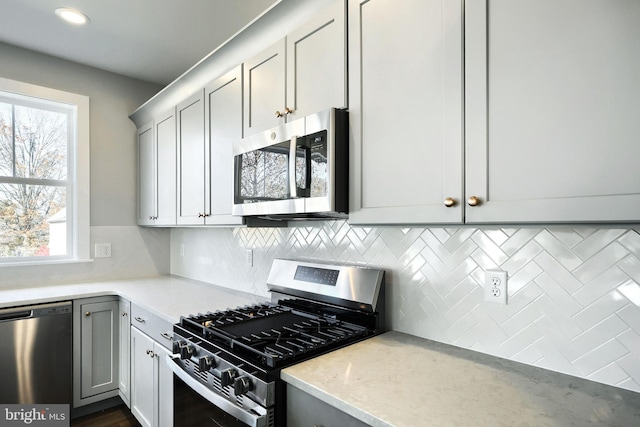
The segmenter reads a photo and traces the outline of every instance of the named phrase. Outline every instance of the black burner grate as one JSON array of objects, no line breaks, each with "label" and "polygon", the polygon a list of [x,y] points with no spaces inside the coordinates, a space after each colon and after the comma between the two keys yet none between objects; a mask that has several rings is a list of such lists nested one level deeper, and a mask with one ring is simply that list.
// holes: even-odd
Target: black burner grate
[{"label": "black burner grate", "polygon": [[329,349],[369,334],[367,328],[332,318],[301,312],[285,306],[270,304],[264,304],[219,312],[203,314],[181,319],[181,325],[196,333],[200,337],[230,349],[238,356],[250,358],[254,361],[272,368],[291,361]]}]

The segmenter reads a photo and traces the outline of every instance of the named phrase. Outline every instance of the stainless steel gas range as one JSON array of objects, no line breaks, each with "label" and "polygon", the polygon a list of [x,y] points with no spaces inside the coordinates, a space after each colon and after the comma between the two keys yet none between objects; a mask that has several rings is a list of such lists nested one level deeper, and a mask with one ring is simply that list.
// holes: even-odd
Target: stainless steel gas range
[{"label": "stainless steel gas range", "polygon": [[272,294],[271,302],[257,305],[181,317],[180,322],[174,326],[174,353],[167,358],[167,363],[174,373],[174,426],[259,427],[286,427],[286,387],[280,376],[280,370],[293,364],[353,343],[382,332],[384,323],[384,271],[368,268],[275,259],[266,284]]}]

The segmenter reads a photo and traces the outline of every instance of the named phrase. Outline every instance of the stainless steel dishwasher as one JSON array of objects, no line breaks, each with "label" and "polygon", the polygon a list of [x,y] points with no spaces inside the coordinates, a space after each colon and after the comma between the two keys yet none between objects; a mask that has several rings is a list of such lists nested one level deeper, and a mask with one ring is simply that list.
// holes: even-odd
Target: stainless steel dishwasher
[{"label": "stainless steel dishwasher", "polygon": [[0,341],[2,348],[0,355],[0,376],[2,383],[0,390],[0,403],[15,404],[72,404],[72,302],[61,302],[3,309],[0,309]]}]

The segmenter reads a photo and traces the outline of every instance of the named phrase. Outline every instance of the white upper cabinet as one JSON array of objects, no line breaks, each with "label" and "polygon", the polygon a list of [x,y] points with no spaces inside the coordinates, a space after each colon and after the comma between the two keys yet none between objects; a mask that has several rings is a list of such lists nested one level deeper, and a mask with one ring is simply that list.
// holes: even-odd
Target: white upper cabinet
[{"label": "white upper cabinet", "polygon": [[286,106],[293,111],[288,116],[292,119],[306,116],[328,108],[344,108],[348,107],[346,86],[347,80],[346,7],[345,0],[333,0],[325,9],[315,15],[313,19],[286,36],[286,57],[287,61],[286,84]]},{"label": "white upper cabinet", "polygon": [[233,161],[232,146],[234,142],[242,138],[242,67],[238,66],[228,73],[209,83],[206,87],[177,106],[178,140],[178,225],[243,225],[243,218],[231,215],[233,189]]},{"label": "white upper cabinet", "polygon": [[345,0],[333,0],[311,20],[304,24],[281,40],[245,62],[244,105],[244,132],[245,136],[278,126],[288,121],[331,107],[341,108],[347,106],[346,78],[346,9]]},{"label": "white upper cabinet", "polygon": [[158,116],[151,122],[138,129],[138,163],[139,167],[138,188],[138,224],[150,226],[155,225],[175,225],[176,221],[176,138],[175,109],[173,108]]},{"label": "white upper cabinet", "polygon": [[640,220],[640,171],[636,163],[640,158],[639,129],[640,100],[640,26],[635,18],[640,15],[640,1],[571,0],[468,0],[463,2],[434,0],[394,2],[372,0],[349,2],[349,77],[351,137],[351,180],[350,223],[358,224],[465,223],[508,223],[631,222]]},{"label": "white upper cabinet", "polygon": [[640,134],[640,24],[640,1],[574,0],[469,0],[465,2],[466,178],[467,196],[476,196],[480,202],[476,207],[467,208],[466,221],[470,223],[501,222],[569,222],[640,221],[640,144],[637,139]]},{"label": "white upper cabinet", "polygon": [[244,115],[244,132],[245,136],[283,124],[285,120],[286,101],[285,94],[285,42],[282,40],[245,62]]},{"label": "white upper cabinet", "polygon": [[[461,1],[441,0],[419,0],[396,2],[381,0],[349,1],[349,104],[351,137],[350,152],[350,222],[356,224],[458,223],[463,220],[462,150],[463,144],[462,109],[463,9]],[[450,208],[444,204],[448,198],[453,204]]]},{"label": "white upper cabinet", "polygon": [[243,218],[231,215],[233,199],[233,142],[242,139],[242,66],[238,66],[230,72],[207,85],[205,89],[205,114],[207,125],[205,130],[206,148],[206,157],[210,158],[206,192],[207,197],[205,223],[211,225],[243,225]]},{"label": "white upper cabinet", "polygon": [[155,145],[157,160],[157,173],[156,177],[157,185],[156,191],[157,207],[155,225],[172,225],[176,224],[176,152],[176,118],[175,109],[174,107],[154,120],[155,139],[156,143]]},{"label": "white upper cabinet", "polygon": [[156,197],[156,169],[157,165],[156,160],[154,143],[153,122],[150,122],[140,127],[137,131],[138,171],[138,214],[137,223],[140,225],[153,225],[155,222],[155,218],[157,210]]},{"label": "white upper cabinet", "polygon": [[206,212],[205,203],[205,174],[208,166],[206,158],[205,137],[204,90],[200,90],[176,106],[178,164],[177,169],[178,182],[177,189],[177,200],[178,204],[177,221],[178,225],[186,225],[203,224]]}]

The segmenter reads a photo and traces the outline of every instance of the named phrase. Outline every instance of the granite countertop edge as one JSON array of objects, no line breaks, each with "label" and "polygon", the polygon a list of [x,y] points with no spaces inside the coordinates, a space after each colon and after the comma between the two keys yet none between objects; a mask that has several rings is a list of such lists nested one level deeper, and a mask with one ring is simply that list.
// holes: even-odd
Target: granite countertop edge
[{"label": "granite countertop edge", "polygon": [[399,427],[455,425],[492,426],[619,426],[640,425],[640,393],[446,344],[394,331],[390,331],[284,369],[280,377],[289,384],[373,427]]}]

